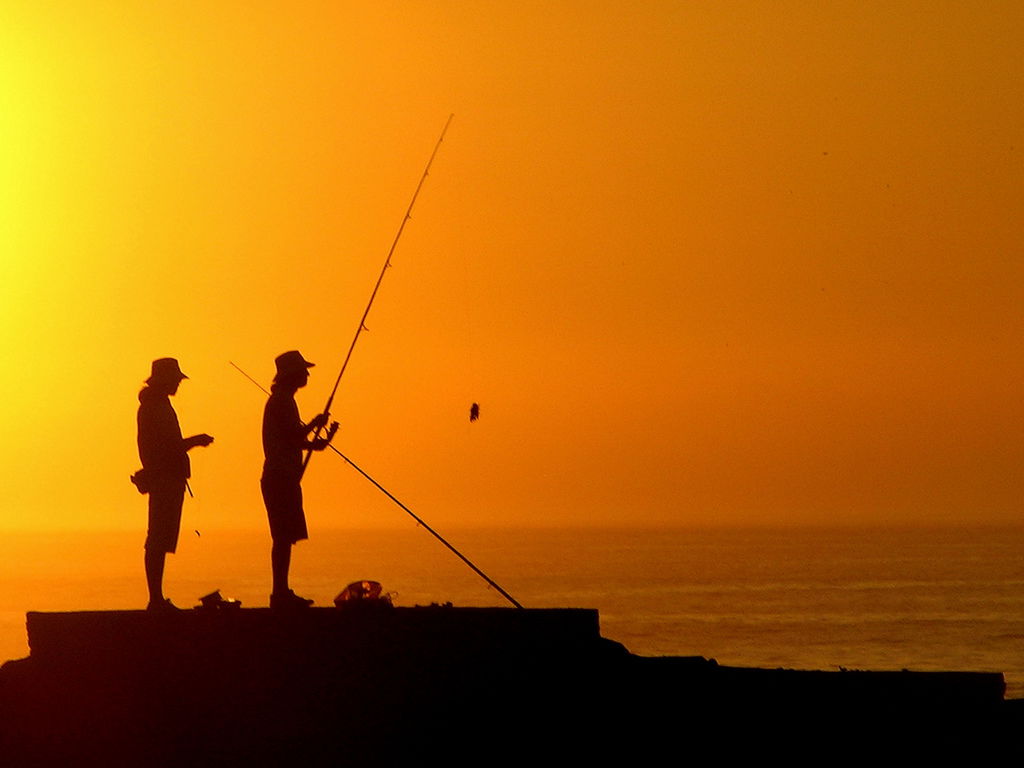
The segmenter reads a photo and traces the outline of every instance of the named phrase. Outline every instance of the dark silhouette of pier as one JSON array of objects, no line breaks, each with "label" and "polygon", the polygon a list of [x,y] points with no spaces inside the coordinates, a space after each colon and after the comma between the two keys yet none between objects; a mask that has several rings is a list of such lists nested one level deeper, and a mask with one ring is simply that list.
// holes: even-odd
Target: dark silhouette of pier
[{"label": "dark silhouette of pier", "polygon": [[131,611],[27,614],[30,658],[7,663],[0,671],[0,754],[9,757],[3,765],[206,766],[412,765],[436,761],[451,765],[630,765],[693,761],[713,752],[719,758],[803,757],[828,763],[839,757],[969,757],[974,761],[1018,753],[1022,710],[1005,701],[1002,674],[775,670],[726,667],[701,657],[639,657],[600,635],[597,611],[578,609],[399,607],[357,602],[348,608],[195,610],[166,613]]}]

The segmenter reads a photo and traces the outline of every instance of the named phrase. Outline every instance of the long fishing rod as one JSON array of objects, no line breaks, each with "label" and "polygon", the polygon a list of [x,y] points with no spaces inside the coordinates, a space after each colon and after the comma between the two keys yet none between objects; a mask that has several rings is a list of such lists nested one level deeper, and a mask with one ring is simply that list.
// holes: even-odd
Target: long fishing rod
[{"label": "long fishing rod", "polygon": [[[366,328],[365,323],[387,269],[391,266],[390,262],[404,229],[406,223],[411,217],[411,213],[419,193],[428,175],[433,161],[438,151],[454,115],[450,114],[436,143],[424,170],[418,182],[411,200],[389,251],[353,338],[339,373],[327,401],[323,413],[329,413],[331,405],[360,335]],[[314,451],[310,447],[304,459],[300,476],[304,473]],[[318,437],[322,426],[318,425],[313,434],[314,441]]]},{"label": "long fishing rod", "polygon": [[[423,520],[373,478],[333,445],[328,444],[328,447],[408,514],[419,524],[459,558],[478,575],[511,603],[514,607],[523,609],[521,604],[466,557]],[[270,392],[241,368],[233,362],[229,361],[231,365],[256,386],[269,396]]]}]

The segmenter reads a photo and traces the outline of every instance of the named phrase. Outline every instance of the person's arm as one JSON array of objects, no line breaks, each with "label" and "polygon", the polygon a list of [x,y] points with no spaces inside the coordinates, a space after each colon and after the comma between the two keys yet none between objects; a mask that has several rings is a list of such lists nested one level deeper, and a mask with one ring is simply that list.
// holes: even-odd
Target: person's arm
[{"label": "person's arm", "polygon": [[189,451],[194,447],[205,447],[209,445],[213,442],[214,438],[208,434],[202,433],[187,438],[183,438],[183,446],[185,451]]},{"label": "person's arm", "polygon": [[329,416],[330,415],[326,412],[319,414],[310,420],[307,424],[303,425],[303,437],[316,430],[323,428],[327,423]]}]

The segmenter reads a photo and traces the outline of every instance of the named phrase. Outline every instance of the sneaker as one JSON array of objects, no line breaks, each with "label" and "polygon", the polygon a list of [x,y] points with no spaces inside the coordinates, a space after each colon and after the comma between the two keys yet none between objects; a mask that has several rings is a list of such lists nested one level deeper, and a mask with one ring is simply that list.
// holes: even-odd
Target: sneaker
[{"label": "sneaker", "polygon": [[280,608],[286,609],[293,608],[308,608],[313,604],[314,600],[301,597],[295,594],[291,589],[286,592],[272,594],[270,597],[270,607],[275,609]]},{"label": "sneaker", "polygon": [[178,607],[173,604],[169,598],[158,601],[150,601],[147,607],[147,611],[156,612],[176,612],[180,610]]}]

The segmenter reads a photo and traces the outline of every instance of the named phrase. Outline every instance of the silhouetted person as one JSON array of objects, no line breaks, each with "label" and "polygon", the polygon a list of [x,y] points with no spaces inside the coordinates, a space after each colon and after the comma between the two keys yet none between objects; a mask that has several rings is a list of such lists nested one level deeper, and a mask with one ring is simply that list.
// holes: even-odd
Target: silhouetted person
[{"label": "silhouetted person", "polygon": [[139,394],[138,425],[138,446],[149,494],[148,527],[145,549],[145,569],[149,595],[148,610],[176,610],[175,606],[163,596],[162,585],[166,554],[175,552],[179,534],[183,501],[187,480],[190,476],[190,464],[187,452],[195,446],[208,446],[214,439],[205,433],[183,438],[176,414],[168,398],[177,392],[181,380],[188,378],[181,371],[175,358],[162,358],[152,362],[151,376]]},{"label": "silhouetted person", "polygon": [[261,488],[268,516],[272,539],[271,557],[273,584],[270,604],[272,608],[308,607],[313,601],[296,595],[289,587],[289,573],[292,545],[308,537],[300,484],[303,468],[303,452],[308,449],[323,450],[328,446],[338,427],[337,422],[332,423],[326,437],[309,440],[309,433],[326,425],[328,413],[320,414],[305,424],[301,421],[294,397],[297,390],[308,383],[309,369],[315,365],[305,360],[298,351],[289,351],[276,357],[276,376],[265,408],[262,429],[262,437],[265,459],[261,481]]}]

